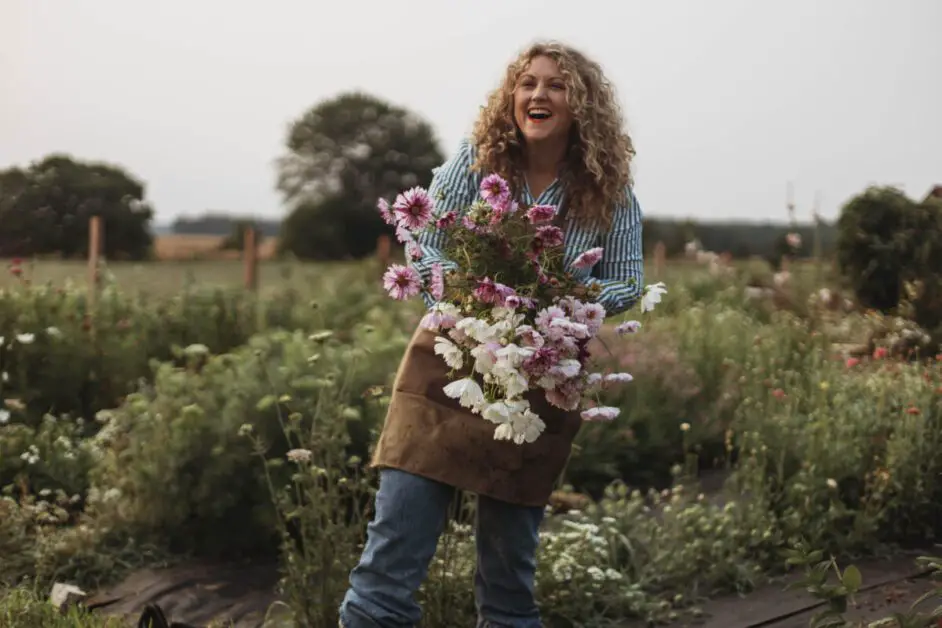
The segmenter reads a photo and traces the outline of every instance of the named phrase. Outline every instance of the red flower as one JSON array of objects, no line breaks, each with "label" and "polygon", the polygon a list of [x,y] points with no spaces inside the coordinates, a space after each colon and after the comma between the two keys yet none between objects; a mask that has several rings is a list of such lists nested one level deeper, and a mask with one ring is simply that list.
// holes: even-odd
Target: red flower
[{"label": "red flower", "polygon": [[785,398],[786,394],[781,388],[777,388],[772,393],[775,398],[780,400]]},{"label": "red flower", "polygon": [[920,409],[914,406],[915,405],[911,405],[906,409],[906,413],[912,415],[916,415],[920,414]]},{"label": "red flower", "polygon": [[874,351],[873,358],[878,360],[886,357],[888,353],[887,349],[884,347],[877,347]]},{"label": "red flower", "polygon": [[858,358],[853,357],[846,359],[845,366],[848,368],[852,368],[858,365],[859,365],[860,361]]}]

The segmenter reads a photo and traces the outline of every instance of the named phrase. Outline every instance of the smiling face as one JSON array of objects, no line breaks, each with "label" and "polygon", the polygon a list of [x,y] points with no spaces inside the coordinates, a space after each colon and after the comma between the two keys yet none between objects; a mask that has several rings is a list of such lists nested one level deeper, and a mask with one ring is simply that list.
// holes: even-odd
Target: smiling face
[{"label": "smiling face", "polygon": [[567,140],[573,123],[573,116],[567,98],[568,87],[555,60],[548,56],[538,55],[533,58],[518,79],[514,89],[514,119],[526,142],[540,142],[548,140]]}]

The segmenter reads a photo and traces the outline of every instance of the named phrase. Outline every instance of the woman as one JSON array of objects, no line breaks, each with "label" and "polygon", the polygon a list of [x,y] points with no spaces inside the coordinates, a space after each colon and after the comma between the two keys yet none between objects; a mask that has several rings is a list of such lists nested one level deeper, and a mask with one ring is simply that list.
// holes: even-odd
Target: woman
[{"label": "woman", "polygon": [[[539,529],[550,494],[566,462],[581,421],[578,414],[559,410],[534,393],[530,403],[547,425],[537,442],[522,445],[493,440],[493,426],[446,397],[441,389],[447,382],[447,366],[433,353],[434,333],[418,329],[398,371],[384,429],[372,461],[381,470],[375,515],[361,560],[351,573],[350,586],[341,608],[341,625],[348,628],[413,626],[422,616],[413,596],[427,573],[456,488],[477,494],[476,535],[478,565],[474,584],[480,627],[531,628],[541,626],[534,594],[535,559]],[[599,66],[569,47],[553,43],[532,45],[508,69],[502,86],[491,95],[476,124],[471,141],[463,141],[456,154],[435,172],[430,191],[440,213],[467,207],[476,199],[482,176],[497,172],[509,181],[520,202],[559,205],[566,234],[566,265],[591,247],[604,246],[604,258],[596,267],[597,276],[568,267],[586,286],[597,285],[600,302],[611,316],[628,308],[638,299],[643,278],[641,211],[631,189],[630,164],[634,152],[630,138],[624,133],[618,103]],[[426,280],[435,262],[455,267],[441,255],[443,233],[431,233],[420,241],[422,257],[412,263]]]}]

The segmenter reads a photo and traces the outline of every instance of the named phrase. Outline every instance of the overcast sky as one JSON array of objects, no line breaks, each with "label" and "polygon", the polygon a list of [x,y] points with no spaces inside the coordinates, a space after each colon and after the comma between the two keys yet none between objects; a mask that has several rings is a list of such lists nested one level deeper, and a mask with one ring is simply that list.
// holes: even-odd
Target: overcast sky
[{"label": "overcast sky", "polygon": [[417,111],[431,122],[446,153],[468,132],[479,107],[517,51],[536,38],[554,38],[576,45],[602,63],[618,90],[638,152],[636,163],[637,194],[647,215],[784,221],[787,181],[793,181],[800,219],[808,216],[817,190],[825,218],[834,218],[843,202],[869,184],[895,184],[920,200],[933,184],[942,184],[942,0],[549,0],[268,0],[0,0],[0,166],[25,165],[53,151],[120,164],[145,181],[160,223],[210,210],[279,218],[284,210],[274,189],[274,159],[281,153],[287,124],[317,102],[349,89],[362,89]]}]

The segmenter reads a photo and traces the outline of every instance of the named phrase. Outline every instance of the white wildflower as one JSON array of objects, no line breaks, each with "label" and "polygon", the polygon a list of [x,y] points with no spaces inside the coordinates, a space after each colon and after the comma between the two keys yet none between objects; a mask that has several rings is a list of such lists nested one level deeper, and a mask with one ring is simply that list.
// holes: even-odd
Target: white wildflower
[{"label": "white wildflower", "polygon": [[21,344],[27,345],[33,343],[35,339],[35,334],[31,333],[16,334],[16,340]]},{"label": "white wildflower", "polygon": [[620,414],[620,410],[618,408],[608,407],[594,407],[583,411],[581,414],[581,419],[588,421],[610,421],[616,418]]},{"label": "white wildflower", "polygon": [[10,420],[11,416],[11,412],[8,410],[0,408],[0,424],[5,424]]},{"label": "white wildflower", "polygon": [[661,302],[662,295],[668,291],[663,281],[658,283],[646,286],[645,289],[641,304],[643,313],[645,312],[653,310],[655,305]]},{"label": "white wildflower", "polygon": [[54,326],[49,326],[51,327],[47,327],[46,332],[48,336],[56,338],[61,338],[62,334],[61,330]]},{"label": "white wildflower", "polygon": [[306,462],[310,462],[312,458],[313,454],[310,450],[297,448],[287,452],[286,456],[289,461],[297,463]]},{"label": "white wildflower", "polygon": [[612,384],[627,383],[633,381],[633,376],[628,373],[613,373],[605,375],[604,380],[605,384]]},{"label": "white wildflower", "polygon": [[439,336],[435,338],[434,354],[441,356],[447,365],[453,369],[461,369],[463,365],[463,353],[461,349],[445,337]]}]

